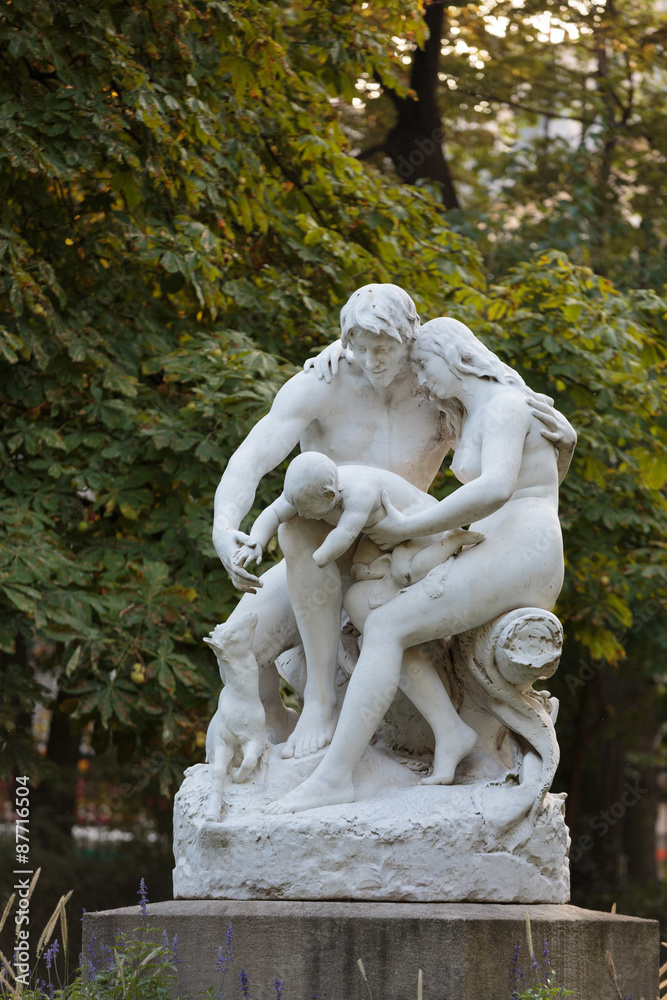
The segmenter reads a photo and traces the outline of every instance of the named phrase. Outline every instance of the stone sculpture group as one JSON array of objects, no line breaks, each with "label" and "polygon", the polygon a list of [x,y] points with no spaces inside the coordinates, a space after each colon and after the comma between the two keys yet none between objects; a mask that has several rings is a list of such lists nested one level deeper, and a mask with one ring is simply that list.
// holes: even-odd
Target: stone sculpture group
[{"label": "stone sculpture group", "polygon": [[[563,580],[562,538],[558,518],[558,487],[568,469],[577,436],[565,418],[456,319],[439,318],[421,325],[412,299],[398,286],[383,283],[357,289],[341,311],[341,338],[283,386],[270,409],[230,459],[215,497],[214,545],[234,584],[246,592],[231,617],[206,640],[216,653],[224,686],[207,738],[207,764],[189,768],[175,807],[176,897],[413,899],[563,902],[568,898],[567,834],[562,815],[563,797],[548,793],[559,757],[555,732],[556,700],[531,686],[557,669],[562,639],[560,623],[551,613]],[[239,530],[262,477],[285,460],[299,443],[302,451],[288,466],[283,493],[258,517],[248,534]],[[451,470],[461,485],[439,502],[427,492],[450,449]],[[276,531],[285,560],[260,576],[253,572]],[[281,673],[303,700],[300,716],[284,706],[279,689]]]}]

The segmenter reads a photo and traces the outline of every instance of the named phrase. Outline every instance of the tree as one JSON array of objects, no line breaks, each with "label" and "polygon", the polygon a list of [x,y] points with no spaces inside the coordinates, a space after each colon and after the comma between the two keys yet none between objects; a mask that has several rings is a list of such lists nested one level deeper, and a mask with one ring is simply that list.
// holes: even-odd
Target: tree
[{"label": "tree", "polygon": [[413,51],[408,93],[404,94],[375,74],[396,111],[396,121],[384,139],[359,153],[359,159],[366,159],[379,153],[386,153],[390,158],[399,176],[404,182],[414,184],[423,178],[433,182],[439,187],[444,207],[457,210],[460,206],[443,146],[444,133],[438,101],[438,75],[444,14],[444,0],[428,0],[424,14],[424,25],[427,30],[427,36],[421,45],[416,45]]},{"label": "tree", "polygon": [[[377,67],[392,77],[386,46],[347,3],[287,9],[278,5],[160,0],[72,5],[16,0],[3,13],[1,293],[7,319],[2,332],[3,429],[1,441],[4,483],[0,632],[3,672],[4,771],[39,774],[50,764],[36,757],[26,722],[35,701],[54,703],[31,669],[35,639],[41,639],[44,664],[59,675],[57,711],[69,714],[74,733],[91,723],[95,750],[115,746],[122,760],[155,760],[163,785],[175,781],[200,744],[219,679],[199,638],[229,611],[235,596],[209,544],[212,494],[226,459],[307,349],[331,339],[338,304],[363,280],[398,278],[424,299],[480,280],[475,249],[441,222],[425,192],[407,195],[363,170],[347,153],[330,97],[351,90],[359,72]],[[384,8],[388,27],[404,26],[398,4]],[[258,504],[278,487],[276,478],[267,482]]]},{"label": "tree", "polygon": [[[428,179],[441,185],[440,169],[431,166],[436,154],[425,158],[413,144],[398,162],[384,134],[395,135],[407,113],[414,119],[428,115],[446,141],[446,159],[457,201],[444,196],[445,207],[463,207],[466,230],[479,238],[492,275],[498,277],[533,251],[560,249],[625,287],[661,287],[667,278],[664,249],[667,238],[667,215],[661,189],[667,154],[664,54],[667,39],[660,3],[619,0],[585,5],[572,0],[556,5],[550,0],[528,0],[520,4],[499,0],[491,4],[427,4],[425,19],[431,34],[423,49],[413,48],[409,68],[409,83],[419,101],[396,101],[391,85],[380,88],[368,77],[359,81],[359,97],[368,101],[361,156],[389,152],[400,177],[411,180]],[[402,107],[397,126],[389,126],[395,103]],[[421,162],[406,176],[410,155]],[[360,122],[358,113],[354,124],[359,142]],[[411,51],[408,39],[400,49]]]}]

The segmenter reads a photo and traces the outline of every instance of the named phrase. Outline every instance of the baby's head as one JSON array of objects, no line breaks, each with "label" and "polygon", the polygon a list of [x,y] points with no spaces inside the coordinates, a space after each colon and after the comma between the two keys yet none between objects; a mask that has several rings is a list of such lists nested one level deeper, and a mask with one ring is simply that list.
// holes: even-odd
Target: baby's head
[{"label": "baby's head", "polygon": [[330,512],[336,504],[339,494],[338,472],[335,463],[324,455],[317,452],[304,452],[296,457],[290,464],[285,475],[284,494],[288,502],[296,509],[300,516],[310,519],[320,519]]}]

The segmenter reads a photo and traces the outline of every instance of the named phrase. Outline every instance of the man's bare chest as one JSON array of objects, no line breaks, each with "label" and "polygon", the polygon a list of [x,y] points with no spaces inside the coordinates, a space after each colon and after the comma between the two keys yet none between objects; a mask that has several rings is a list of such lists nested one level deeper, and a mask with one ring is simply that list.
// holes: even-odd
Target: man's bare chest
[{"label": "man's bare chest", "polygon": [[416,403],[413,397],[408,405],[372,405],[376,400],[366,401],[365,407],[358,399],[355,406],[323,414],[309,426],[301,440],[302,450],[317,450],[327,455],[338,464],[366,464],[385,469],[399,475],[423,489],[427,488],[435,475],[449,446],[449,442],[444,440],[438,411],[426,401]]}]

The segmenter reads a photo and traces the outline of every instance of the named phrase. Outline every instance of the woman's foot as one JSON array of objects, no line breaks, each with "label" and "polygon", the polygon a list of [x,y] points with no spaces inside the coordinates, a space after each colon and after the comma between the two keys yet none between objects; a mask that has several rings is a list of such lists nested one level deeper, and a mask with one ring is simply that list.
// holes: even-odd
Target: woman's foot
[{"label": "woman's foot", "polygon": [[452,784],[457,765],[476,745],[478,739],[477,732],[460,720],[460,724],[454,736],[450,733],[436,737],[436,743],[432,773],[420,782],[425,785],[434,784],[448,785]]},{"label": "woman's foot", "polygon": [[316,772],[301,784],[280,799],[270,804],[265,810],[266,814],[292,813],[329,805],[344,803],[354,801],[355,794],[352,782],[334,783],[321,779]]}]

